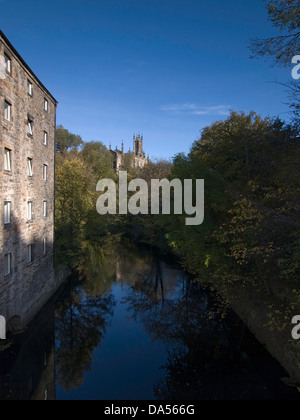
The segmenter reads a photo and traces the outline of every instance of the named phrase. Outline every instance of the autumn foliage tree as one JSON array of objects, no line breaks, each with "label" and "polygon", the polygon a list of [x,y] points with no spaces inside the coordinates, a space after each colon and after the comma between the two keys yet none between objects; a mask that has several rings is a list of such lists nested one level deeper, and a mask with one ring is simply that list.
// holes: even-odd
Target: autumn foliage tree
[{"label": "autumn foliage tree", "polygon": [[194,145],[189,156],[180,155],[174,159],[173,176],[183,179],[188,177],[205,179],[205,221],[202,226],[191,229],[184,227],[184,223],[174,216],[172,222],[168,221],[161,223],[168,232],[169,243],[191,271],[203,278],[207,278],[211,281],[240,284],[254,283],[265,292],[270,293],[274,284],[280,282],[290,288],[299,284],[300,227],[299,223],[300,205],[300,170],[299,163],[300,155],[298,133],[293,127],[286,125],[278,119],[262,118],[253,112],[248,114],[233,112],[226,120],[217,122],[203,130],[201,137]]}]

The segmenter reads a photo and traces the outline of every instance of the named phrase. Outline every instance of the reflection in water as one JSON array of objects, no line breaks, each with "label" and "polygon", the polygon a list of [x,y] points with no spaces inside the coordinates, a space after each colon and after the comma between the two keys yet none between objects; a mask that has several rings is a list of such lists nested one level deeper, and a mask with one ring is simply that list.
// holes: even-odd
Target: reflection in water
[{"label": "reflection in water", "polygon": [[55,357],[54,353],[55,349],[55,340],[54,333],[55,329],[54,306],[52,299],[39,314],[23,334],[10,338],[4,342],[0,342],[0,400],[55,400]]},{"label": "reflection in water", "polygon": [[[163,260],[150,251],[136,247],[127,238],[116,236],[103,239],[102,243],[95,244],[85,243],[83,249],[84,258],[79,264],[79,275],[73,276],[56,300],[55,309],[53,304],[47,306],[25,334],[13,338],[9,348],[0,352],[0,399],[54,399],[147,400],[151,399],[170,400],[233,399],[300,399],[296,389],[288,387],[279,379],[287,375],[280,366],[269,356],[237,318],[232,313],[221,311],[215,296],[205,291],[172,262]],[[53,371],[56,364],[56,379]]]},{"label": "reflection in water", "polygon": [[57,310],[56,335],[56,356],[57,378],[60,385],[67,391],[72,388],[79,388],[83,381],[85,373],[90,369],[92,354],[94,350],[101,342],[105,334],[108,320],[112,315],[112,310],[114,303],[114,299],[112,295],[108,295],[100,298],[87,296],[77,287],[67,290],[63,299],[59,304]]},{"label": "reflection in water", "polygon": [[285,386],[279,377],[286,375],[279,365],[269,356],[242,324],[231,312],[225,316],[215,297],[205,291],[178,267],[157,257],[150,251],[135,247],[128,239],[121,237],[110,237],[100,245],[85,244],[86,261],[81,267],[82,287],[72,289],[73,296],[70,303],[64,303],[65,311],[58,310],[57,345],[57,359],[59,382],[65,389],[57,388],[58,399],[160,399],[164,400],[215,399],[272,399],[299,398],[296,390]]}]

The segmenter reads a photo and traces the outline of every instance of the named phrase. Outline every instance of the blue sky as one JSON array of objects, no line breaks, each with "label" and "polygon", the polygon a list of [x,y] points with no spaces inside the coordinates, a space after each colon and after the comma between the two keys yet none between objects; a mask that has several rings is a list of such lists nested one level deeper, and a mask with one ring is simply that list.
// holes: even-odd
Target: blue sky
[{"label": "blue sky", "polygon": [[85,141],[99,140],[108,145],[119,146],[124,138],[126,148],[132,147],[132,134],[140,132],[144,135],[145,150],[151,157],[168,158],[180,152],[187,152],[192,144],[200,135],[201,129],[217,120],[226,118],[230,109],[248,112],[253,110],[264,116],[280,116],[283,120],[289,117],[284,88],[273,81],[287,82],[291,79],[291,69],[272,67],[271,63],[263,60],[249,60],[250,53],[247,47],[250,39],[254,37],[265,37],[277,33],[267,19],[267,14],[263,0],[50,0],[0,0],[0,27],[29,65],[58,101],[57,123],[82,136]]}]

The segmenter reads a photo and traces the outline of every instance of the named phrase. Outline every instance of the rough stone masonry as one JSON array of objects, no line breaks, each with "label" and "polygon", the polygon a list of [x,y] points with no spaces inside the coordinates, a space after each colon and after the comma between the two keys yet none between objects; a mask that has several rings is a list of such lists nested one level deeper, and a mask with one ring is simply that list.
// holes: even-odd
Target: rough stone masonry
[{"label": "rough stone masonry", "polygon": [[1,182],[0,203],[0,315],[5,317],[8,325],[17,325],[21,328],[32,318],[49,298],[56,288],[53,260],[54,230],[54,174],[56,114],[57,101],[43,85],[0,30],[0,178]]}]

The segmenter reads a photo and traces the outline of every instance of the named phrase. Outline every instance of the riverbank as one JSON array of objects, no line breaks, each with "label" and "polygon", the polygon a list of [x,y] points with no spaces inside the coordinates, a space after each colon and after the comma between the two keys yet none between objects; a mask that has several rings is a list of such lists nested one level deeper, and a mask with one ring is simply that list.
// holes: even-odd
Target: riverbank
[{"label": "riverbank", "polygon": [[[300,382],[300,343],[292,339],[291,331],[293,327],[291,321],[294,314],[298,313],[296,308],[293,315],[289,314],[287,301],[275,294],[271,296],[264,296],[264,299],[259,299],[255,294],[243,289],[234,288],[233,290],[227,290],[226,295],[229,301],[231,307],[248,328],[255,336],[260,343],[263,344],[268,351],[284,368],[292,378],[287,378],[287,383],[293,386],[299,386]],[[222,293],[224,296],[224,289]]]}]

